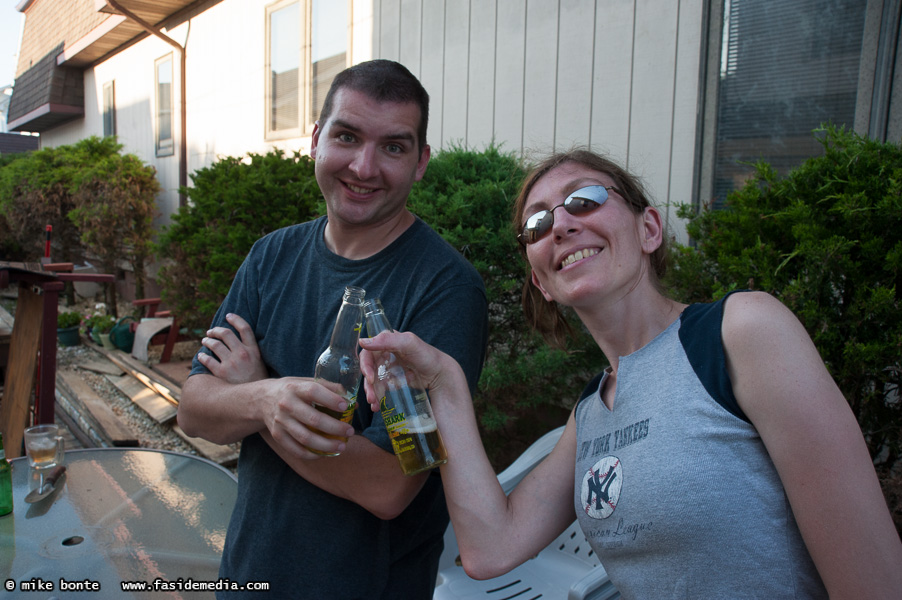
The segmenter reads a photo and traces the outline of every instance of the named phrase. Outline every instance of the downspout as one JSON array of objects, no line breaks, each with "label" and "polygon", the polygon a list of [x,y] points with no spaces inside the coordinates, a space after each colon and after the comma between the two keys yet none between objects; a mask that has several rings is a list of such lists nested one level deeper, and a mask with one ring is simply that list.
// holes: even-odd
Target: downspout
[{"label": "downspout", "polygon": [[157,37],[178,50],[180,57],[180,130],[179,159],[179,204],[181,208],[187,205],[187,199],[182,190],[187,187],[187,137],[186,116],[187,112],[186,103],[186,49],[171,38],[152,26],[124,7],[116,0],[106,0],[107,4],[126,17],[139,25],[152,35]]}]

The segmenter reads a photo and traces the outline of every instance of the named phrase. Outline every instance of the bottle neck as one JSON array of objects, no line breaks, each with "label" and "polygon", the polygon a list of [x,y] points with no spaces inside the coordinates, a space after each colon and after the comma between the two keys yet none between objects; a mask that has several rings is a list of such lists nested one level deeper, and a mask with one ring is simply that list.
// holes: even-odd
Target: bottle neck
[{"label": "bottle neck", "polygon": [[330,347],[336,349],[355,350],[362,327],[362,305],[343,301],[333,331],[330,342]]},{"label": "bottle neck", "polygon": [[386,317],[382,311],[367,313],[366,319],[367,337],[374,337],[384,331],[391,331],[392,329]]}]

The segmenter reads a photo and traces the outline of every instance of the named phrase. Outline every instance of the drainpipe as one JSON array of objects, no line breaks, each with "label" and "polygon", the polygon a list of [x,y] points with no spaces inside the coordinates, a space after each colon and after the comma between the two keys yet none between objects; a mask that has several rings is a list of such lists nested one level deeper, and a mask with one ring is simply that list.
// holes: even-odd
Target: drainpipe
[{"label": "drainpipe", "polygon": [[[180,57],[180,133],[179,156],[179,185],[180,189],[187,187],[187,166],[186,87],[186,49],[171,38],[152,26],[124,7],[116,0],[106,0],[107,4],[129,19],[135,22],[148,32],[177,49]],[[179,196],[179,207],[187,206],[187,197],[180,191]]]}]

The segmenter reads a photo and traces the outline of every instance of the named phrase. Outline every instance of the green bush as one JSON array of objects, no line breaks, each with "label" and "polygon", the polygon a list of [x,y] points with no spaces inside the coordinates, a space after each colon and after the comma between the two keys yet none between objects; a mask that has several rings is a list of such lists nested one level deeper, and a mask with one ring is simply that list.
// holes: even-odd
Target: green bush
[{"label": "green bush", "polygon": [[409,209],[428,223],[475,266],[485,282],[489,304],[489,337],[486,362],[474,402],[488,454],[496,468],[505,466],[540,435],[565,422],[570,408],[587,380],[603,367],[601,353],[587,335],[576,340],[568,353],[551,349],[527,325],[521,309],[521,288],[528,269],[517,249],[516,235],[511,225],[513,203],[525,174],[524,168],[516,157],[491,146],[480,152],[454,147],[438,152],[431,160],[423,180],[413,188],[408,204]]},{"label": "green bush", "polygon": [[681,207],[680,216],[689,219],[688,231],[696,247],[674,247],[674,266],[669,283],[679,300],[706,301],[723,296],[728,290],[744,288],[767,291],[782,300],[802,321],[858,420],[878,467],[896,464],[902,450],[902,405],[899,394],[902,372],[902,304],[902,147],[869,140],[843,129],[828,127],[815,131],[826,153],[809,160],[782,178],[768,164],[757,164],[754,177],[727,198],[726,210],[703,210],[697,214],[688,206]]},{"label": "green bush", "polygon": [[[75,145],[81,152],[83,164],[80,183],[74,193],[75,207],[68,215],[81,233],[81,241],[87,249],[98,257],[102,270],[107,273],[115,273],[119,259],[129,263],[135,278],[135,295],[139,298],[145,297],[146,263],[151,257],[151,242],[153,235],[153,218],[156,211],[156,196],[160,189],[154,168],[143,164],[134,154],[120,154],[122,146],[109,137],[103,139],[92,137]],[[114,315],[118,315],[118,305],[115,286],[105,286],[106,300]]]},{"label": "green bush", "polygon": [[206,328],[228,291],[236,272],[255,241],[270,232],[285,226],[306,221],[315,216],[316,204],[321,195],[314,176],[313,160],[297,152],[287,158],[282,150],[274,150],[264,155],[251,153],[244,157],[224,157],[210,166],[196,171],[192,176],[193,186],[182,189],[191,202],[173,216],[173,223],[163,231],[155,248],[165,261],[157,277],[162,289],[162,298],[186,326],[193,328]]},{"label": "green bush", "polygon": [[54,253],[52,258],[57,262],[75,262],[83,251],[77,227],[69,220],[68,215],[76,206],[73,195],[79,184],[80,180],[75,154],[72,146],[61,146],[15,155],[14,159],[0,166],[0,211],[7,224],[6,230],[11,235],[3,244],[21,248],[21,255],[28,260],[36,260],[43,255],[46,225],[51,225],[53,229]]},{"label": "green bush", "polygon": [[116,323],[116,318],[111,315],[95,314],[85,320],[85,325],[93,331],[100,333],[110,333],[110,332]]},{"label": "green bush", "polygon": [[[98,257],[104,272],[114,273],[119,259],[128,262],[134,270],[139,294],[143,293],[144,264],[148,256],[156,194],[159,190],[154,169],[145,165],[133,154],[120,155],[122,147],[113,137],[89,137],[75,144],[43,149],[21,155],[0,164],[0,232],[10,234],[2,245],[24,260],[34,260],[43,255],[46,224],[53,227],[53,261],[58,262],[78,262],[87,250]],[[116,311],[115,286],[105,286],[107,303]]]},{"label": "green bush", "polygon": [[27,157],[29,153],[14,153],[12,154],[0,154],[0,259],[11,261],[26,261],[30,259],[28,253],[17,238],[15,226],[11,225],[6,215],[4,207],[10,200],[4,195],[9,193],[9,189],[4,189],[4,167],[20,158]]},{"label": "green bush", "polygon": [[57,319],[57,329],[64,329],[79,326],[82,320],[82,316],[78,312],[72,311],[59,313]]}]

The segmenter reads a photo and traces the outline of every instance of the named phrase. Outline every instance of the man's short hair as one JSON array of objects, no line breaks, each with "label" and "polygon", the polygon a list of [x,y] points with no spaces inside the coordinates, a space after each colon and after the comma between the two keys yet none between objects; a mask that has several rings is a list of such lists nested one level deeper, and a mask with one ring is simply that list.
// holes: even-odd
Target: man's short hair
[{"label": "man's short hair", "polygon": [[336,75],[326,96],[319,118],[321,124],[325,125],[332,111],[334,94],[340,89],[345,87],[364,94],[377,102],[416,103],[420,109],[420,121],[417,133],[420,153],[426,146],[426,135],[428,123],[429,97],[425,89],[419,81],[406,67],[394,61],[383,59],[378,59],[353,65]]}]

